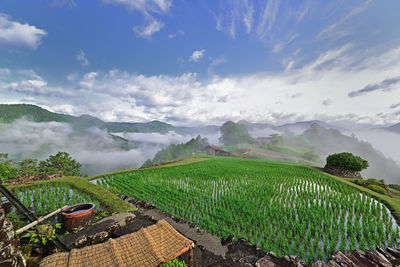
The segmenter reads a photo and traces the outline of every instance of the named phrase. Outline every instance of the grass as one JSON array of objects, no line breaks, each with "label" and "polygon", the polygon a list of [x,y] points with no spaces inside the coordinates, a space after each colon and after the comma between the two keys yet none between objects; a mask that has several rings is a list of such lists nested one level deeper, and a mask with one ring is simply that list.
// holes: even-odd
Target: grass
[{"label": "grass", "polygon": [[281,255],[297,254],[311,262],[317,259],[329,258],[334,251],[341,250],[345,252],[356,248],[373,249],[376,245],[383,246],[387,240],[391,244],[399,244],[398,229],[384,205],[374,200],[374,192],[364,191],[368,194],[359,194],[360,190],[342,180],[309,167],[295,164],[275,163],[256,160],[216,157],[210,160],[183,165],[172,165],[159,168],[151,168],[124,174],[105,176],[97,182],[100,186],[117,188],[121,193],[149,202],[161,210],[195,223],[210,233],[222,237],[229,235],[245,238],[255,245],[268,251],[272,250]]},{"label": "grass", "polygon": [[13,186],[9,186],[8,189],[11,190],[19,189],[21,191],[28,189],[32,187],[49,185],[54,186],[61,183],[66,185],[81,192],[86,193],[90,195],[101,203],[101,205],[107,209],[111,212],[124,212],[136,210],[134,206],[120,199],[113,193],[82,178],[78,177],[63,177],[50,180],[40,181],[30,184],[19,185]]},{"label": "grass", "polygon": [[312,167],[309,167],[319,172],[323,173],[323,174],[332,178],[339,182],[352,187],[360,191],[361,192],[366,193],[370,195],[376,199],[384,203],[389,209],[399,225],[400,223],[400,192],[396,190],[390,189],[389,189],[392,194],[392,197],[386,196],[388,195],[383,195],[376,192],[365,187],[358,185],[352,182],[356,179],[346,178],[342,178],[335,176],[329,174]]},{"label": "grass", "polygon": [[155,166],[152,166],[141,169],[128,169],[107,173],[93,176],[85,178],[85,179],[90,180],[94,180],[103,177],[113,175],[125,174],[129,173],[143,170],[148,169],[162,168],[166,167],[184,165],[203,161],[208,160],[210,160],[212,157],[205,154],[198,154],[200,155],[195,155],[175,162],[163,164]]}]

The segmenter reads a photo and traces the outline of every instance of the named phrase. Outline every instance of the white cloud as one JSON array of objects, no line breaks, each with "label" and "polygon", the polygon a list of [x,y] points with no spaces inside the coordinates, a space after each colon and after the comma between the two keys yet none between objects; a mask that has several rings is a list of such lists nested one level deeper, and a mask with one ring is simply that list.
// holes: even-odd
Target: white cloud
[{"label": "white cloud", "polygon": [[259,24],[257,28],[257,33],[259,37],[259,38],[263,38],[269,33],[270,33],[277,17],[277,14],[279,10],[279,6],[280,4],[279,0],[268,0],[263,10],[263,14],[261,14],[261,19]]},{"label": "white cloud", "polygon": [[[338,36],[338,33],[334,31],[341,25],[353,17],[363,12],[369,5],[372,1],[373,0],[367,0],[369,1],[364,1],[361,5],[351,10],[351,11],[336,22],[327,27],[318,33],[317,37],[315,38],[318,40]],[[341,36],[345,35],[342,32]]]},{"label": "white cloud", "polygon": [[213,11],[210,11],[216,20],[216,29],[219,31],[224,31],[229,34],[232,39],[235,39],[238,26],[244,26],[248,35],[252,30],[254,19],[254,6],[252,1],[246,0],[234,0],[232,1],[220,1],[220,14],[216,15]]},{"label": "white cloud", "polygon": [[146,16],[151,12],[160,13],[167,13],[172,5],[172,0],[102,0],[103,3],[112,4],[117,4],[126,6],[129,9],[133,10],[137,10],[141,12]]},{"label": "white cloud", "polygon": [[164,23],[154,17],[154,14],[163,14],[168,13],[172,5],[173,0],[102,0],[103,3],[110,4],[115,4],[122,5],[126,7],[130,10],[135,10],[143,14],[145,20],[145,24],[141,25],[134,26],[132,29],[138,37],[146,39],[151,39],[152,35],[160,31],[164,27]]},{"label": "white cloud", "polygon": [[0,13],[0,46],[4,46],[10,48],[25,48],[36,49],[39,45],[43,37],[47,35],[47,32],[34,26],[30,25],[26,23],[21,23],[16,21],[12,21],[10,17],[4,13]]},{"label": "white cloud", "polygon": [[205,49],[201,49],[203,50],[198,50],[194,51],[190,57],[189,56],[189,61],[192,61],[197,62],[202,58],[203,58],[204,55],[206,51]]},{"label": "white cloud", "polygon": [[82,66],[86,66],[89,65],[89,62],[87,58],[86,59],[86,55],[83,50],[79,50],[79,52],[77,54],[76,59],[80,62]]},{"label": "white cloud", "polygon": [[37,74],[32,70],[23,70],[13,71],[9,70],[4,72],[2,76],[0,71],[0,90],[4,90],[5,92],[17,94],[32,95],[38,96],[39,95],[45,96],[70,97],[74,95],[73,91],[66,90],[60,87],[54,87],[48,86],[48,83],[42,77]]},{"label": "white cloud", "polygon": [[292,42],[297,38],[298,34],[292,34],[288,40],[284,42],[280,42],[275,45],[272,51],[274,53],[278,53],[282,51],[286,46]]},{"label": "white cloud", "polygon": [[182,36],[186,33],[182,30],[177,31],[179,32],[169,34],[168,37],[169,39],[173,39],[179,36]]},{"label": "white cloud", "polygon": [[152,20],[146,25],[137,26],[133,27],[133,31],[135,32],[137,36],[146,39],[151,39],[152,35],[158,32],[164,27],[164,23],[160,21],[154,20]]},{"label": "white cloud", "polygon": [[[322,53],[306,65],[281,72],[269,72],[245,75],[221,77],[217,75],[210,75],[209,80],[201,78],[195,73],[187,73],[177,76],[161,75],[147,76],[119,70],[111,70],[107,72],[90,72],[73,82],[70,89],[64,87],[62,92],[72,92],[76,95],[61,98],[55,93],[49,96],[45,94],[48,89],[54,89],[35,73],[27,71],[24,77],[14,82],[25,81],[13,88],[27,88],[23,91],[43,92],[43,94],[27,94],[34,96],[36,103],[46,100],[47,106],[68,105],[77,107],[71,112],[92,114],[108,121],[142,121],[161,120],[179,125],[196,124],[220,124],[227,120],[242,120],[281,123],[303,120],[320,119],[328,122],[345,121],[357,123],[388,124],[398,122],[399,116],[396,109],[390,109],[389,105],[399,98],[398,90],[383,92],[378,90],[373,93],[363,95],[363,101],[348,97],[348,93],[355,89],[363,88],[367,85],[379,83],[390,77],[397,77],[400,72],[400,48],[396,47],[382,54],[373,57],[378,64],[366,64],[373,59],[367,54],[355,54],[351,45],[345,45]],[[10,91],[4,90],[16,72],[5,70],[0,73],[0,96],[1,102],[19,101],[17,97],[10,98]],[[15,89],[14,94],[21,93],[20,100],[26,98],[27,93]],[[68,111],[68,106],[59,106]],[[359,67],[358,62],[364,67]]]}]

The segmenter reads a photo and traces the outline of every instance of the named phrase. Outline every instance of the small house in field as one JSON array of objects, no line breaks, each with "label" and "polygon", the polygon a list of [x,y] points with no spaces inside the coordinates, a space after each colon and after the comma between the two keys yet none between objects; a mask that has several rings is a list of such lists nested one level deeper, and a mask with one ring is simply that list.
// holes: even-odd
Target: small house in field
[{"label": "small house in field", "polygon": [[223,149],[219,147],[212,145],[210,145],[206,147],[206,152],[208,155],[221,156],[230,156],[231,154],[231,152]]}]

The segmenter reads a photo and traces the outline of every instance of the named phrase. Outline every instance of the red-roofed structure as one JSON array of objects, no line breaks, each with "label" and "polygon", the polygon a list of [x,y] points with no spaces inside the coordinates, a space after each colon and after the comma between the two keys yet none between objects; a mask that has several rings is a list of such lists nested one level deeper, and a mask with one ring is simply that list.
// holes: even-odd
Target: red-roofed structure
[{"label": "red-roofed structure", "polygon": [[210,145],[206,147],[206,151],[208,155],[221,156],[231,156],[231,152],[223,149],[214,145]]}]

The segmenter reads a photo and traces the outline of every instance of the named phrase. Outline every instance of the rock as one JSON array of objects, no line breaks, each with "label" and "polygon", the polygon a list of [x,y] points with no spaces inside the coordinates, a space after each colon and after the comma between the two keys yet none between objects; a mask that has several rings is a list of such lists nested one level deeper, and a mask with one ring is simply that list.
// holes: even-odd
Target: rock
[{"label": "rock", "polygon": [[25,260],[18,249],[18,243],[15,237],[13,226],[11,222],[6,218],[6,213],[8,213],[9,208],[8,204],[3,204],[0,198],[0,266],[6,266],[21,267],[26,266]]},{"label": "rock", "polygon": [[195,228],[196,226],[196,224],[192,223],[190,223],[189,227],[191,228]]},{"label": "rock", "polygon": [[376,250],[387,258],[389,261],[396,260],[396,258],[389,253],[383,249],[379,247],[377,247]]},{"label": "rock", "polygon": [[378,266],[378,265],[372,262],[368,259],[365,256],[364,252],[358,249],[352,251],[346,255],[350,256],[348,257],[351,259],[358,262],[360,266],[369,266],[373,267],[374,266]]},{"label": "rock", "polygon": [[105,231],[101,232],[99,232],[93,235],[88,237],[89,244],[95,244],[100,243],[104,241],[109,238],[109,233]]},{"label": "rock", "polygon": [[257,267],[273,267],[277,266],[271,259],[271,257],[267,255],[268,256],[265,256],[257,261],[255,265]]},{"label": "rock", "polygon": [[83,247],[88,244],[88,238],[85,236],[82,237],[74,242],[73,244],[73,248],[74,247],[78,248]]},{"label": "rock", "polygon": [[328,266],[331,267],[341,267],[339,264],[332,260],[331,259],[328,263]]},{"label": "rock", "polygon": [[340,266],[352,267],[356,267],[356,265],[344,254],[340,251],[332,255],[332,259],[336,261]]},{"label": "rock", "polygon": [[197,229],[196,229],[198,233],[203,234],[205,233],[205,230],[202,229],[197,227]]},{"label": "rock", "polygon": [[396,249],[391,248],[387,248],[386,251],[389,252],[389,253],[397,258],[400,258],[400,251]]},{"label": "rock", "polygon": [[329,266],[324,262],[319,260],[318,261],[312,264],[311,267],[325,267]]},{"label": "rock", "polygon": [[285,256],[284,259],[285,261],[290,262],[291,262],[291,260],[289,256]]},{"label": "rock", "polygon": [[392,265],[387,259],[383,258],[379,255],[370,251],[367,251],[365,254],[368,259],[376,263],[381,266],[388,267],[392,266]]},{"label": "rock", "polygon": [[12,204],[9,202],[5,203],[0,207],[4,210],[5,215],[6,214],[9,214],[12,210]]},{"label": "rock", "polygon": [[117,222],[115,222],[113,223],[105,229],[105,232],[108,232],[110,234],[115,232],[119,230],[120,228],[121,230],[121,225]]},{"label": "rock", "polygon": [[125,218],[125,222],[126,224],[130,224],[134,222],[135,218],[134,214],[133,216],[128,216]]},{"label": "rock", "polygon": [[233,235],[230,235],[222,239],[221,240],[221,245],[225,246],[228,245],[232,244],[234,237]]},{"label": "rock", "polygon": [[248,264],[250,264],[250,266],[252,266],[257,262],[258,258],[254,256],[246,256],[244,257],[238,260],[240,261],[237,262]]},{"label": "rock", "polygon": [[273,251],[269,251],[271,252],[268,252],[268,256],[275,258],[279,258],[278,257]]}]

